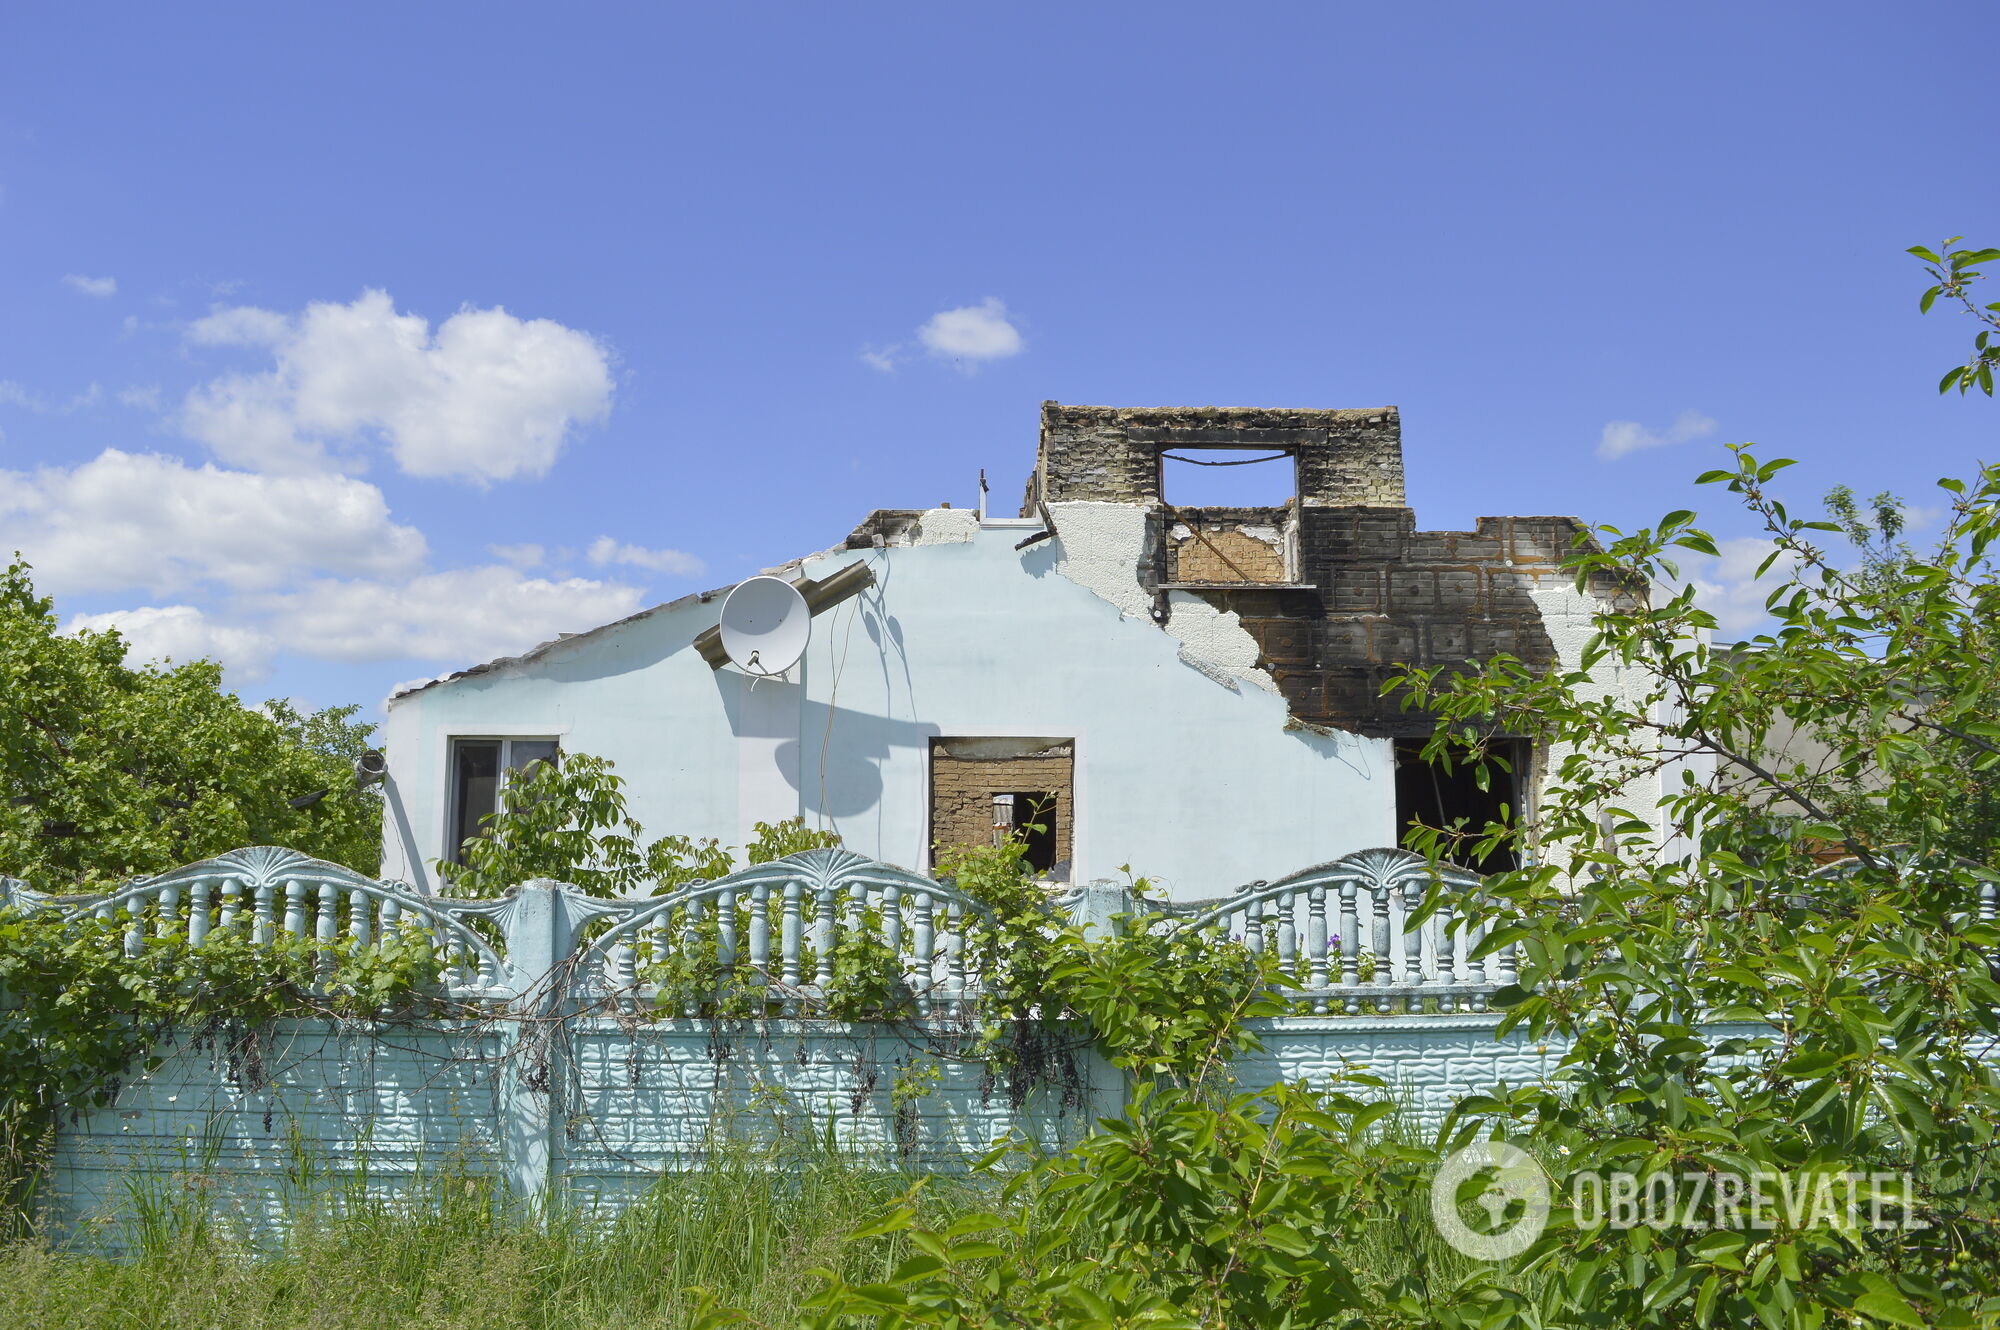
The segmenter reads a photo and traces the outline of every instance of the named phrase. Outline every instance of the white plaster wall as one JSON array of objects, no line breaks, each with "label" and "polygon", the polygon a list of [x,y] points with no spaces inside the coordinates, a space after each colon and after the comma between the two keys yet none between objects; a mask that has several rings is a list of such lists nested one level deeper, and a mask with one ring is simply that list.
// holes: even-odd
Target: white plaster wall
[{"label": "white plaster wall", "polygon": [[[1661,800],[1680,788],[1685,775],[1704,783],[1714,774],[1714,759],[1703,754],[1676,758],[1628,783],[1621,805],[1652,824],[1652,843],[1669,857],[1685,850],[1670,828]],[[1577,591],[1571,582],[1535,588],[1529,595],[1540,613],[1563,670],[1580,670],[1583,652],[1594,633],[1594,617],[1601,604],[1595,596]],[[1614,655],[1608,655],[1595,667],[1591,681],[1578,689],[1578,696],[1587,703],[1615,698],[1664,722],[1671,704],[1654,700],[1658,679],[1642,667],[1623,663]],[[1572,746],[1555,746],[1543,755],[1542,772],[1552,775],[1575,750]]]},{"label": "white plaster wall", "polygon": [[545,734],[617,762],[635,814],[651,835],[676,832],[740,843],[749,823],[799,814],[837,829],[857,852],[920,868],[928,865],[928,754],[932,736],[1056,736],[1076,739],[1075,880],[1117,875],[1120,864],[1157,877],[1176,897],[1206,896],[1395,839],[1392,755],[1385,741],[1286,730],[1287,708],[1255,667],[1254,644],[1233,619],[1191,596],[1175,607],[1172,636],[1152,623],[1136,572],[1139,512],[1112,505],[1062,505],[1059,537],[1016,551],[1019,527],[980,529],[972,512],[925,515],[919,546],[834,552],[805,561],[814,578],[861,558],[874,563],[878,584],[816,617],[808,656],[786,681],[751,682],[733,670],[712,671],[690,644],[718,616],[720,600],[667,610],[563,644],[532,658],[392,701],[385,736],[391,771],[384,874],[423,883],[443,844],[447,741],[452,735]]}]

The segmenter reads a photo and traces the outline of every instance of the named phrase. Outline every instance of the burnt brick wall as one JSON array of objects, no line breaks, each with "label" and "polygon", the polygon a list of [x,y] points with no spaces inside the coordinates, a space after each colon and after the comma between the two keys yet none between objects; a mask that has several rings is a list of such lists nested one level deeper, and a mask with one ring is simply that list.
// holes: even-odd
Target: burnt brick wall
[{"label": "burnt brick wall", "polygon": [[1162,500],[1159,453],[1166,449],[1216,447],[1288,449],[1297,456],[1301,498],[1307,506],[1401,505],[1405,500],[1399,414],[1394,406],[1353,410],[1292,410],[1253,408],[1114,408],[1045,402],[1043,406],[1040,449],[1023,516],[1035,515],[1039,502],[1096,501],[1156,505]]},{"label": "burnt brick wall", "polygon": [[[1557,655],[1531,592],[1570,582],[1559,566],[1582,528],[1570,517],[1482,517],[1473,532],[1422,532],[1405,502],[1399,413],[1392,407],[1337,411],[1215,408],[1122,409],[1049,403],[1043,405],[1040,451],[1024,514],[1067,501],[1128,502],[1152,513],[1140,577],[1157,595],[1156,616],[1171,615],[1171,601],[1160,582],[1243,583],[1190,592],[1234,613],[1258,642],[1261,660],[1300,720],[1380,737],[1427,734],[1430,720],[1380,695],[1385,682],[1404,667],[1450,665],[1506,653],[1538,666],[1553,665]],[[1283,448],[1295,457],[1300,490],[1294,503],[1279,509],[1176,509],[1162,502],[1159,454],[1172,448]],[[1296,524],[1288,586],[1259,586],[1270,573],[1268,558],[1232,571],[1202,541],[1173,539],[1172,524],[1206,513],[1221,525]],[[1237,532],[1226,549],[1249,545]]]},{"label": "burnt brick wall", "polygon": [[1545,667],[1557,657],[1531,592],[1537,587],[1567,585],[1571,577],[1559,567],[1580,527],[1567,517],[1483,517],[1473,532],[1419,532],[1412,511],[1402,508],[1307,509],[1300,518],[1300,580],[1313,590],[1203,590],[1192,593],[1235,612],[1259,644],[1261,662],[1302,720],[1376,736],[1411,736],[1429,733],[1429,720],[1380,695],[1383,684],[1404,666],[1449,664],[1506,653]]}]

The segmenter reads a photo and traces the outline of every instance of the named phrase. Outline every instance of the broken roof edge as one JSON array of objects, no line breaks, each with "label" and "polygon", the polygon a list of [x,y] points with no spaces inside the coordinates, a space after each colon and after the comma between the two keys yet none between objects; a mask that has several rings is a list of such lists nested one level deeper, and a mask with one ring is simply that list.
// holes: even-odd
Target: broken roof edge
[{"label": "broken roof edge", "polygon": [[1399,418],[1400,410],[1396,405],[1356,408],[1292,408],[1192,406],[1124,407],[1063,403],[1048,399],[1041,404],[1043,422],[1086,423],[1111,423],[1186,428],[1220,425],[1272,428],[1295,428],[1334,423],[1354,423]]},{"label": "broken roof edge", "polygon": [[691,593],[637,611],[616,620],[574,633],[564,633],[535,645],[517,654],[498,657],[423,681],[401,685],[391,692],[386,702],[391,705],[416,694],[443,685],[497,671],[509,666],[527,663],[561,647],[572,645],[615,629],[659,614],[710,601],[726,594],[740,583],[730,583],[717,588]]},{"label": "broken roof edge", "polygon": [[[716,600],[740,585],[741,579],[721,586],[687,594],[594,627],[543,641],[517,654],[503,656],[425,680],[396,686],[384,701],[389,706],[429,689],[534,661],[560,648],[570,646],[653,616]],[[843,542],[760,570],[756,575],[790,578],[803,573],[804,566],[813,559],[827,558],[875,548],[874,535],[881,534],[885,545],[903,544],[928,509],[873,509]]]}]

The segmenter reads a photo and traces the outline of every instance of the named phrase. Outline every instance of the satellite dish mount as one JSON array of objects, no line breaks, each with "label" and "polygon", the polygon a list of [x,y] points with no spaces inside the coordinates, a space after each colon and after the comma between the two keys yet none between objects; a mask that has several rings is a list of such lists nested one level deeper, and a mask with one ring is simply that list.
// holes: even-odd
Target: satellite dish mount
[{"label": "satellite dish mount", "polygon": [[810,637],[811,611],[797,588],[783,579],[767,575],[750,578],[733,588],[725,599],[719,617],[720,642],[729,661],[748,674],[761,678],[782,675],[801,659]]}]

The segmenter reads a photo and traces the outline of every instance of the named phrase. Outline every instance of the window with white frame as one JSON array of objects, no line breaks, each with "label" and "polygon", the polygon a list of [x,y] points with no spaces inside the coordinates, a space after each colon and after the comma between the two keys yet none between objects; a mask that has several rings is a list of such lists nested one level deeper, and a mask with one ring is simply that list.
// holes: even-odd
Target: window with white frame
[{"label": "window with white frame", "polygon": [[502,792],[511,779],[535,763],[554,759],[560,750],[557,739],[542,737],[454,737],[450,744],[451,775],[445,858],[452,863],[464,862],[464,843],[483,834],[483,820],[500,810]]}]

